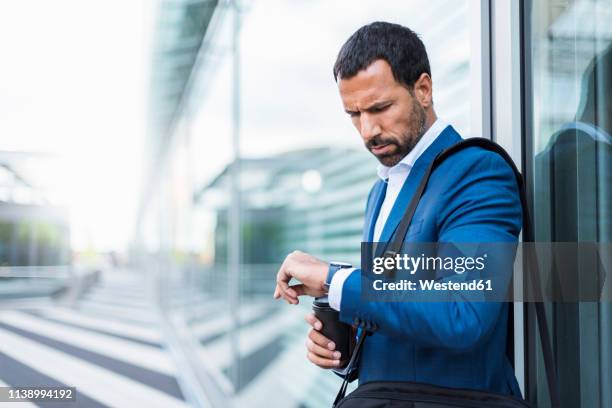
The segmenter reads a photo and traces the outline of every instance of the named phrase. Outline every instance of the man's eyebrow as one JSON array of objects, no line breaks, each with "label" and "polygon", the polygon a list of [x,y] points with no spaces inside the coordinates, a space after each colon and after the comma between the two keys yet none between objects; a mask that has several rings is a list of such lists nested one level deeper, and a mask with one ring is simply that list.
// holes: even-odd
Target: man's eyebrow
[{"label": "man's eyebrow", "polygon": [[[377,102],[376,102],[369,106],[361,110],[364,111],[370,111],[382,108],[392,103],[392,101],[390,100],[385,100]],[[357,113],[360,111],[354,111],[349,109],[345,109],[345,112],[349,114],[353,113]]]},{"label": "man's eyebrow", "polygon": [[369,106],[363,109],[366,111],[369,111],[382,108],[390,104],[392,102],[389,100],[384,100],[382,101],[376,102]]}]

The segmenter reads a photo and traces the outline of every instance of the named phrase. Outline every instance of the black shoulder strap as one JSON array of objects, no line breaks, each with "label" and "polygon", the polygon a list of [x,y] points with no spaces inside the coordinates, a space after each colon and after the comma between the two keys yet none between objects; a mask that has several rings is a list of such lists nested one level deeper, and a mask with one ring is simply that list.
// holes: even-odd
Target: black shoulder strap
[{"label": "black shoulder strap", "polygon": [[[524,181],[514,162],[508,154],[500,145],[487,139],[478,137],[463,140],[441,152],[437,155],[426,171],[406,210],[400,223],[392,237],[385,245],[384,255],[393,257],[400,252],[407,232],[421,197],[424,192],[431,174],[435,168],[452,155],[464,149],[475,146],[498,153],[513,170],[518,187],[523,214],[523,242],[534,242],[533,229],[526,197]],[[560,401],[555,364],[553,356],[545,311],[542,302],[534,302],[544,360],[551,403],[552,408],[560,407]],[[530,276],[534,290],[537,294],[542,294],[539,279],[538,263],[528,260],[526,273]],[[359,352],[366,334],[365,329],[354,352],[355,356]],[[344,383],[336,399],[337,402],[343,397],[346,387]],[[533,272],[529,269],[533,267]]]},{"label": "black shoulder strap", "polygon": [[347,373],[343,380],[341,387],[332,405],[334,407],[343,399],[346,393],[347,388],[349,381],[349,377],[351,372],[355,368],[359,358],[363,343],[365,339],[370,333],[362,329],[362,332],[357,342],[357,344],[352,354],[347,367]]}]

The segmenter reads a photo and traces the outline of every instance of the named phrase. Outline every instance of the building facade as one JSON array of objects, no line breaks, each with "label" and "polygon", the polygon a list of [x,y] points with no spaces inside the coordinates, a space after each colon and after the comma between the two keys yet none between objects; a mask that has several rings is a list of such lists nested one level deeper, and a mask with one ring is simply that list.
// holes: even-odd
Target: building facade
[{"label": "building facade", "polygon": [[[480,136],[495,140],[508,150],[526,178],[538,241],[609,243],[612,234],[611,201],[612,66],[610,61],[612,4],[609,0],[429,1],[406,2],[295,2],[273,1],[217,2],[160,1],[159,51],[154,58],[153,113],[150,170],[138,224],[136,249],[157,283],[158,295],[178,352],[189,362],[185,371],[196,403],[279,406],[328,406],[339,383],[338,378],[311,365],[304,356],[307,304],[292,308],[271,301],[275,274],[286,253],[298,248],[325,259],[358,263],[364,208],[368,190],[376,179],[376,161],[367,153],[343,111],[331,73],[337,50],[353,31],[370,21],[385,20],[407,25],[422,36],[430,57],[437,115],[452,123],[464,137]],[[612,407],[612,309],[609,303],[547,304],[563,403],[566,407]],[[539,407],[549,406],[541,353],[532,307],[517,302],[514,307],[515,370],[524,395]]]}]

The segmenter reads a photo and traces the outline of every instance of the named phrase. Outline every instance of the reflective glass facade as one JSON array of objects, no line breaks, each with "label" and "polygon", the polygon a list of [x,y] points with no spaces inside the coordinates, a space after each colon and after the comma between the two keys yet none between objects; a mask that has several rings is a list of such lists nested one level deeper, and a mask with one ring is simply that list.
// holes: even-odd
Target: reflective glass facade
[{"label": "reflective glass facade", "polygon": [[[330,2],[326,1],[292,2],[270,1],[241,2],[239,11],[222,1],[196,15],[206,15],[205,31],[184,37],[185,46],[174,46],[173,76],[156,78],[172,92],[179,90],[181,100],[166,98],[170,108],[163,117],[164,131],[156,133],[151,162],[153,180],[145,198],[138,229],[138,252],[153,277],[168,332],[206,393],[233,401],[239,406],[328,406],[340,383],[338,377],[307,362],[304,343],[308,327],[302,318],[310,309],[309,300],[296,307],[272,301],[275,274],[286,254],[297,248],[324,259],[358,263],[365,199],[376,177],[376,161],[364,150],[360,138],[343,111],[331,71],[340,45],[361,25],[378,20],[397,22],[422,33],[433,71],[434,101],[438,115],[455,126],[464,137],[483,136],[517,147],[529,188],[537,241],[610,241],[612,234],[612,166],[610,156],[612,125],[612,66],[610,62],[612,2],[608,0],[523,0],[516,18],[502,14],[509,9],[491,1]],[[588,303],[546,304],[564,407],[612,407],[612,310],[609,304]],[[549,406],[540,347],[533,312],[526,306],[524,314],[515,314],[516,328],[524,324],[524,344],[515,343],[517,376],[527,397],[539,407]],[[507,141],[496,126],[512,110],[498,102],[505,89],[498,81],[508,81],[499,65],[511,51],[502,46],[518,31],[516,65],[520,65],[521,79],[510,86],[520,96],[522,129]],[[166,21],[168,32],[175,33],[188,14],[173,9]],[[475,111],[492,130],[492,135],[477,135],[471,129]],[[483,109],[471,105],[474,84],[483,84]],[[576,264],[576,285],[582,274],[594,273],[586,265]],[[191,39],[204,37],[196,59]],[[477,51],[482,67],[471,66]],[[473,27],[479,24],[481,37],[475,37]],[[482,14],[474,13],[474,4],[482,6]]]},{"label": "reflective glass facade", "polygon": [[[315,367],[305,357],[305,343],[308,326],[302,318],[311,309],[308,299],[295,308],[272,299],[275,275],[285,256],[296,248],[324,259],[358,263],[365,202],[370,188],[376,180],[376,160],[364,148],[360,137],[343,110],[331,69],[341,45],[358,27],[375,20],[398,22],[421,34],[429,53],[434,85],[434,101],[438,115],[453,124],[465,136],[470,136],[469,63],[468,1],[440,1],[388,2],[381,8],[379,2],[300,2],[270,1],[241,4],[238,49],[234,48],[235,10],[219,5],[204,42],[206,47],[192,76],[192,94],[176,122],[163,170],[143,218],[142,239],[146,254],[156,254],[150,267],[158,272],[158,294],[181,348],[190,350],[193,366],[216,390],[234,400],[238,406],[329,406],[341,380],[331,372]],[[426,21],[438,20],[433,27]]]},{"label": "reflective glass facade", "polygon": [[[609,21],[612,16],[612,2],[575,0],[567,2],[543,1],[526,2],[524,15],[526,64],[526,130],[525,139],[527,156],[525,160],[532,189],[536,239],[540,241],[567,242],[610,242],[612,234],[612,31]],[[547,305],[550,321],[563,407],[612,407],[612,355],[609,348],[612,343],[612,305],[608,303],[557,303]],[[527,385],[539,406],[548,406],[546,382],[537,331],[533,325],[533,316],[528,317],[529,334]],[[575,284],[579,286],[586,275],[599,273],[597,266],[589,258],[576,262]]]}]

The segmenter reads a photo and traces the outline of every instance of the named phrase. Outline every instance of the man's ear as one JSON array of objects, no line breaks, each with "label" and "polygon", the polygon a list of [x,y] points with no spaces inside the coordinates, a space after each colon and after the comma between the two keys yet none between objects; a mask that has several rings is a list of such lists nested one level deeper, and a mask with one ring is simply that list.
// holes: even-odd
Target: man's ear
[{"label": "man's ear", "polygon": [[413,92],[414,96],[424,109],[429,109],[432,105],[432,80],[429,74],[425,73],[422,73],[415,83],[413,88]]}]

